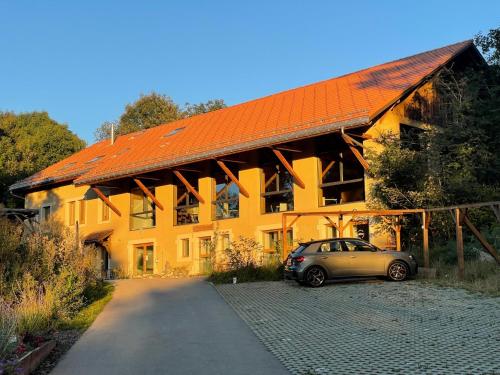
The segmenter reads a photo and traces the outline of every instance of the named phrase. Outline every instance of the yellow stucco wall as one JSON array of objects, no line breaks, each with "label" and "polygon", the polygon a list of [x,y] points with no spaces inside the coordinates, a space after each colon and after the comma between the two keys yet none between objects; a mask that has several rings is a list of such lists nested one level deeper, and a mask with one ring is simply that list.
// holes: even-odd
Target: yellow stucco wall
[{"label": "yellow stucco wall", "polygon": [[[166,267],[185,267],[192,274],[200,273],[199,238],[213,235],[215,229],[221,233],[228,233],[231,241],[240,236],[250,237],[261,243],[264,243],[264,231],[281,229],[281,213],[262,214],[261,194],[262,180],[262,170],[258,168],[243,168],[238,175],[240,181],[250,194],[248,198],[240,194],[239,209],[239,218],[212,221],[213,215],[211,201],[215,194],[213,180],[209,177],[199,178],[199,192],[206,202],[200,205],[199,224],[174,226],[174,186],[167,181],[156,187],[156,197],[164,205],[164,210],[156,209],[156,227],[142,230],[129,230],[130,193],[112,193],[110,200],[121,211],[121,218],[110,210],[110,221],[103,223],[99,221],[102,202],[98,198],[88,199],[86,223],[79,226],[80,233],[84,236],[91,233],[110,229],[114,230],[108,244],[111,260],[111,267],[132,275],[133,267],[133,248],[135,244],[154,243],[154,273],[162,273]],[[305,184],[305,189],[294,185],[294,199],[295,211],[360,210],[366,208],[366,202],[358,202],[325,207],[319,205],[320,199],[318,158],[314,156],[299,157],[293,161],[293,167]],[[67,206],[69,201],[82,199],[89,189],[88,186],[76,187],[71,184],[51,189],[29,193],[26,197],[26,208],[39,208],[44,205],[51,205],[54,219],[67,225],[68,221]],[[327,221],[321,217],[303,217],[293,225],[293,235],[295,240],[306,240],[327,238]],[[409,123],[408,119],[404,119],[403,103],[390,110],[371,127],[367,134],[377,137],[386,132],[399,133],[399,125],[402,121]],[[370,238],[376,245],[383,246],[388,243],[387,235],[376,234],[370,227]],[[191,249],[189,258],[182,258],[181,241],[184,237],[190,239]],[[363,142],[366,148],[376,149],[378,146],[374,140],[368,140]],[[365,195],[369,192],[370,179],[365,175]],[[344,236],[353,236],[352,227],[347,227]]]}]

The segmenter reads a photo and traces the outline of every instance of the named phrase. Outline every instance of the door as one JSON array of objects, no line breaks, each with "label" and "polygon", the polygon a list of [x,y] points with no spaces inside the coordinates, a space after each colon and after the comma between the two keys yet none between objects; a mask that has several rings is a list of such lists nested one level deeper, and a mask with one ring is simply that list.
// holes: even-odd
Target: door
[{"label": "door", "polygon": [[153,244],[141,244],[134,247],[134,258],[135,268],[134,273],[137,275],[152,274],[154,271],[154,248]]},{"label": "door", "polygon": [[363,241],[353,240],[343,240],[344,247],[349,255],[350,263],[350,274],[354,276],[366,276],[383,275],[385,262],[383,253],[373,246]]},{"label": "door", "polygon": [[317,257],[319,264],[324,266],[328,271],[329,275],[335,277],[348,275],[350,271],[350,254],[343,250],[342,246],[341,241],[337,240],[331,240],[323,242],[319,245]]}]

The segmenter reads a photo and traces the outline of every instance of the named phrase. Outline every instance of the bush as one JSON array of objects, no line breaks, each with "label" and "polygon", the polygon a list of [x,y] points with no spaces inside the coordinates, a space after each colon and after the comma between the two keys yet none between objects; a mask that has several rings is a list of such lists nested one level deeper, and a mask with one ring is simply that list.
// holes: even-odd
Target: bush
[{"label": "bush", "polygon": [[277,281],[283,279],[283,266],[263,266],[249,265],[233,270],[214,272],[209,276],[208,280],[216,284],[231,283],[233,282],[233,277],[236,277],[238,283],[264,281]]},{"label": "bush", "polygon": [[8,353],[11,351],[12,344],[11,341],[16,333],[16,317],[12,308],[4,301],[0,300],[0,359],[6,358]]}]

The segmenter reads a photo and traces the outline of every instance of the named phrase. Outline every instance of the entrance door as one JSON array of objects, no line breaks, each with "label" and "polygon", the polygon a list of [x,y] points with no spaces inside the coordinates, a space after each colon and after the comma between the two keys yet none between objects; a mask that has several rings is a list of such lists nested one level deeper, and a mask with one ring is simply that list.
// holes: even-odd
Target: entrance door
[{"label": "entrance door", "polygon": [[154,269],[154,248],[153,244],[142,244],[134,246],[134,251],[135,275],[152,274]]}]

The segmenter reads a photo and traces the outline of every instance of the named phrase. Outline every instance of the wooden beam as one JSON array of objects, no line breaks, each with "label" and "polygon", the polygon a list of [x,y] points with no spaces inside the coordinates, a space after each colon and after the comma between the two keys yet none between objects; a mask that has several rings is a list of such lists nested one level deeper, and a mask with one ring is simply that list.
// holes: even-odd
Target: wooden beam
[{"label": "wooden beam", "polygon": [[334,160],[330,162],[325,168],[322,172],[322,180],[323,180],[325,176],[328,172],[334,165],[336,161]]},{"label": "wooden beam", "polygon": [[458,269],[458,278],[462,280],[464,277],[464,254],[463,239],[463,235],[462,222],[463,216],[460,209],[456,208],[454,211],[456,231],[456,247],[457,251]]},{"label": "wooden beam", "polygon": [[397,251],[401,251],[401,222],[400,217],[397,217],[396,220],[396,225],[395,223],[394,228],[396,235],[396,249]]},{"label": "wooden beam", "polygon": [[430,267],[429,248],[429,238],[428,231],[430,223],[431,215],[432,214],[423,211],[422,215],[422,219],[423,239],[423,247],[424,263],[424,267],[428,268]]},{"label": "wooden beam", "polygon": [[368,140],[373,139],[373,136],[370,135],[365,133],[363,134],[358,134],[348,133],[344,133],[352,137],[356,137],[361,138],[365,140]]},{"label": "wooden beam", "polygon": [[302,215],[298,215],[286,226],[288,227],[292,227],[297,221],[301,216]]},{"label": "wooden beam", "polygon": [[293,177],[294,179],[296,184],[303,189],[305,188],[305,185],[298,175],[293,169],[292,167],[285,158],[282,153],[278,150],[273,148],[272,150],[273,152],[277,157],[283,165]]},{"label": "wooden beam", "polygon": [[188,192],[186,192],[182,194],[181,197],[180,196],[177,200],[177,205],[183,200],[185,199],[188,194]]},{"label": "wooden beam", "polygon": [[473,234],[481,244],[486,251],[495,259],[498,264],[500,264],[500,259],[495,249],[484,237],[480,232],[473,224],[470,220],[467,215],[464,215],[463,219],[463,223],[470,229]]},{"label": "wooden beam", "polygon": [[163,205],[162,205],[150,190],[137,178],[133,178],[134,181],[144,193],[148,197],[153,201],[155,205],[163,211],[164,209]]},{"label": "wooden beam", "polygon": [[192,193],[199,202],[204,204],[205,202],[203,198],[198,192],[187,180],[181,173],[179,170],[173,170],[173,172],[177,177],[185,186],[190,193]]},{"label": "wooden beam", "polygon": [[279,150],[291,152],[299,153],[303,152],[300,150],[291,148],[283,146],[275,146],[274,148]]},{"label": "wooden beam", "polygon": [[221,168],[227,175],[231,180],[233,182],[237,185],[241,194],[248,198],[249,197],[249,193],[248,192],[240,182],[238,179],[225,164],[224,162],[220,160],[216,160],[217,163]]},{"label": "wooden beam", "polygon": [[238,160],[232,159],[222,158],[218,160],[220,160],[226,162],[236,163],[241,164],[247,164],[247,162],[245,161]]},{"label": "wooden beam", "polygon": [[216,195],[216,199],[218,199],[230,186],[231,185],[233,184],[233,181],[230,181],[229,183],[224,186],[225,187],[221,189]]},{"label": "wooden beam", "polygon": [[121,213],[116,206],[112,204],[112,203],[99,188],[94,186],[95,187],[91,187],[92,189],[107,206],[112,210],[120,217],[121,217]]},{"label": "wooden beam", "polygon": [[277,173],[274,173],[272,177],[270,178],[269,179],[269,180],[265,182],[265,188],[267,188],[277,177]]},{"label": "wooden beam", "polygon": [[282,215],[282,250],[283,254],[282,255],[284,261],[286,259],[288,255],[287,242],[287,227],[286,220],[287,222],[287,217],[286,215]]},{"label": "wooden beam", "polygon": [[345,134],[341,134],[341,135],[343,139],[349,147],[357,159],[366,171],[370,168],[368,163],[357,149],[356,149],[352,138]]},{"label": "wooden beam", "polygon": [[330,225],[338,230],[339,229],[337,224],[327,216],[324,216],[324,218],[328,221]]},{"label": "wooden beam", "polygon": [[499,221],[500,223],[500,205],[492,205],[491,208],[493,211],[497,219],[497,221]]}]

